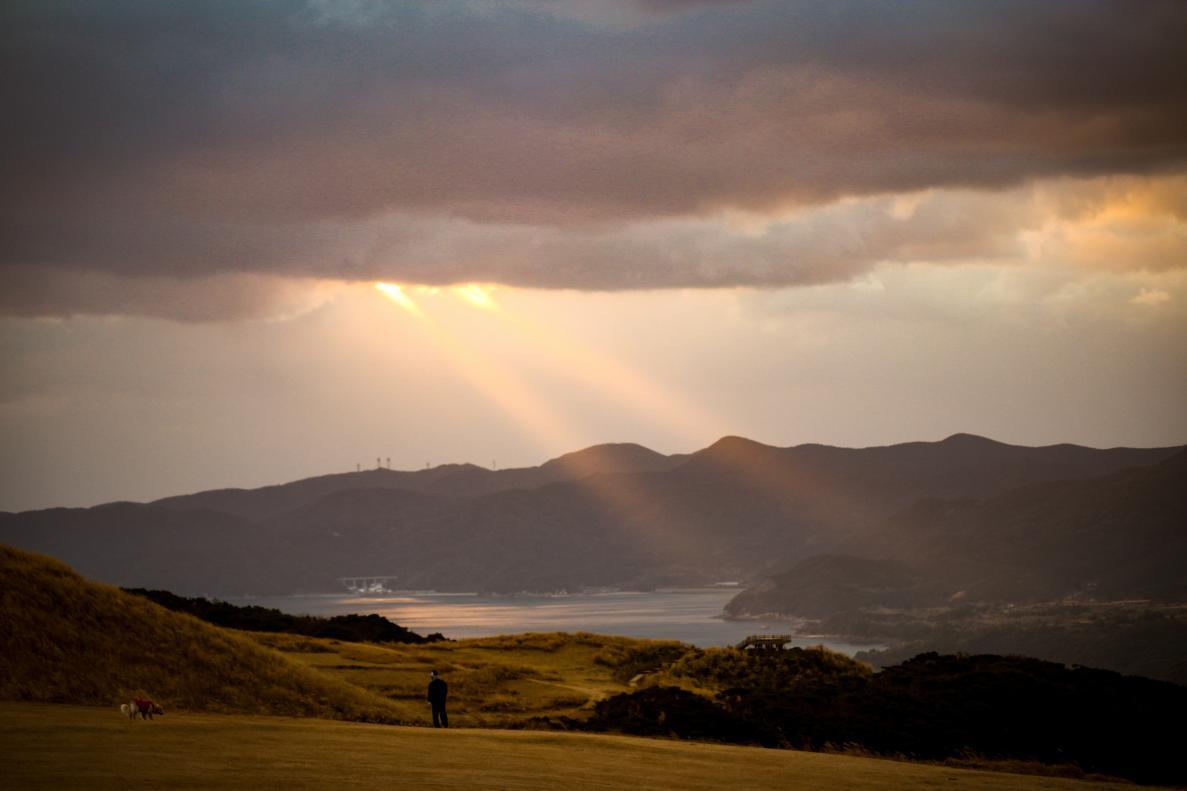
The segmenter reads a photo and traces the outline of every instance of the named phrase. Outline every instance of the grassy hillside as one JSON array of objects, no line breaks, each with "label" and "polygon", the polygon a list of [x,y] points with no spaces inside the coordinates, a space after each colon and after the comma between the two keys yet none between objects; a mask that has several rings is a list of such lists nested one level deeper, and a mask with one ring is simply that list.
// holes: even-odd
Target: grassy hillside
[{"label": "grassy hillside", "polygon": [[544,633],[495,637],[417,645],[383,645],[350,643],[280,634],[253,633],[249,636],[263,645],[282,651],[318,672],[364,688],[390,700],[404,722],[426,722],[429,714],[424,695],[430,669],[442,671],[450,686],[450,724],[466,727],[518,727],[545,719],[586,719],[599,700],[632,689],[630,679],[640,671],[656,665],[658,657],[681,655],[690,648],[674,643],[580,633],[574,634]]},{"label": "grassy hillside", "polygon": [[0,546],[0,699],[114,705],[138,695],[149,696],[169,709],[265,713],[423,724],[430,713],[424,699],[429,669],[439,669],[450,682],[452,722],[464,726],[521,726],[534,718],[586,718],[597,701],[627,690],[639,658],[659,650],[682,650],[678,644],[587,634],[533,634],[425,644],[375,645],[279,633],[241,632],[220,628],[109,586],[90,582],[56,560]]},{"label": "grassy hillside", "polygon": [[215,627],[105,585],[90,582],[55,560],[0,545],[0,699],[95,704],[113,707],[135,695],[151,697],[169,711],[176,709],[280,714],[396,722],[399,712],[390,702],[365,690],[321,674],[242,635]]},{"label": "grassy hillside", "polygon": [[130,787],[249,789],[283,787],[290,790],[336,788],[500,789],[511,791],[610,789],[719,791],[740,786],[748,788],[886,790],[908,788],[970,789],[980,791],[1082,791],[1133,786],[991,772],[836,755],[584,734],[408,728],[317,720],[199,714],[169,716],[151,723],[129,722],[110,709],[0,702],[0,786],[25,789],[124,789]]}]

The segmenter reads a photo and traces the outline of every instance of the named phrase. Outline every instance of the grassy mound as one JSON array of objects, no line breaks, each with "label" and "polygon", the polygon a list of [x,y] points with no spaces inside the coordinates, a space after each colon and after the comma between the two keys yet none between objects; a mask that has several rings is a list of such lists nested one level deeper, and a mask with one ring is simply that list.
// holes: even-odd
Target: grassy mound
[{"label": "grassy mound", "polygon": [[138,695],[150,697],[167,709],[308,716],[383,722],[399,721],[398,708],[382,697],[344,681],[327,676],[239,634],[206,624],[191,616],[172,612],[144,599],[83,578],[66,566],[49,558],[0,545],[0,693],[0,699],[114,705]]}]

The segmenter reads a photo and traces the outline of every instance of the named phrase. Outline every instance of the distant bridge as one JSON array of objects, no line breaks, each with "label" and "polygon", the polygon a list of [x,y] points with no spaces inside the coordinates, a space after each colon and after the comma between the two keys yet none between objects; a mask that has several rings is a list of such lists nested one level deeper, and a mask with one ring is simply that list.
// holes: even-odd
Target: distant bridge
[{"label": "distant bridge", "polygon": [[388,583],[399,578],[393,575],[386,576],[380,575],[368,575],[337,578],[338,581],[353,593],[383,593],[389,590]]}]

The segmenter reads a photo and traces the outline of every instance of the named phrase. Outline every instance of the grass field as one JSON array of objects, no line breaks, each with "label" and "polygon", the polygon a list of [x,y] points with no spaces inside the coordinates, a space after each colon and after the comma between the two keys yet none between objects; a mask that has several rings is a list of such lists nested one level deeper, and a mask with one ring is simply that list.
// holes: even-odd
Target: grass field
[{"label": "grass field", "polygon": [[113,708],[2,702],[0,706],[0,787],[7,789],[270,789],[502,789],[509,791],[608,789],[647,790],[753,788],[810,789],[1020,789],[1024,791],[1126,788],[1122,785],[969,770],[858,757],[586,734],[464,729],[446,731],[310,719],[204,714],[169,714],[152,722],[128,721]]}]

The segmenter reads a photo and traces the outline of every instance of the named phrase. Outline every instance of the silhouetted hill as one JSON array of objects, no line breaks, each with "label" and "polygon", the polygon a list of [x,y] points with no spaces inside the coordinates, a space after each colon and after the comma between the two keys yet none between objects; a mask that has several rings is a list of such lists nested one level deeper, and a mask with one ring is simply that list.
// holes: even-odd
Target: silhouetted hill
[{"label": "silhouetted hill", "polygon": [[863,557],[807,559],[789,571],[771,575],[735,599],[730,608],[735,614],[777,612],[816,618],[861,606],[901,607],[940,603],[954,595],[970,600],[1043,600],[1077,595],[1107,598],[1146,596],[1174,599],[1187,599],[1187,530],[1187,451],[1180,451],[1158,464],[1132,468],[1101,477],[1033,483],[986,499],[920,499],[850,545],[850,552]]},{"label": "silhouetted hill", "polygon": [[980,501],[924,502],[892,519],[871,548],[911,563],[951,583],[973,599],[1028,598],[1038,600],[1078,595],[1108,598],[1149,596],[1187,600],[1187,454],[1185,450],[1156,465],[1136,468],[1093,479],[1037,483]]},{"label": "silhouetted hill", "polygon": [[665,456],[635,443],[600,444],[583,450],[565,454],[542,465],[540,469],[548,474],[552,480],[575,480],[593,475],[622,474],[659,471],[672,468],[683,458]]},{"label": "silhouetted hill", "polygon": [[1066,444],[1041,447],[1014,446],[967,434],[955,434],[939,442],[913,442],[889,446],[854,449],[811,444],[782,449],[730,436],[692,455],[682,470],[695,470],[746,480],[749,487],[780,489],[785,498],[795,498],[812,506],[815,511],[853,520],[881,517],[922,498],[983,498],[1032,483],[1095,477],[1128,468],[1158,463],[1177,452],[1179,448],[1101,450]]},{"label": "silhouetted hill", "polygon": [[382,468],[314,477],[284,484],[253,489],[224,489],[164,498],[152,504],[180,510],[217,510],[254,520],[269,519],[310,504],[323,497],[345,491],[382,488],[431,493],[443,496],[473,496],[511,489],[534,488],[558,481],[579,479],[596,474],[631,473],[667,469],[682,457],[667,457],[635,443],[599,445],[566,454],[536,467],[503,469],[496,471],[470,464],[449,464],[413,471],[390,470]]},{"label": "silhouetted hill", "polygon": [[0,514],[0,542],[49,555],[70,564],[88,576],[130,587],[167,588],[193,593],[216,592],[240,594],[256,590],[250,580],[278,580],[285,586],[299,582],[304,570],[280,567],[273,544],[253,522],[217,510],[179,511],[152,505],[122,502],[81,509],[53,509],[15,514]]},{"label": "silhouetted hill", "polygon": [[380,470],[310,479],[260,490],[209,492],[154,503],[0,515],[0,540],[55,554],[89,574],[123,585],[166,588],[180,593],[227,595],[337,589],[336,577],[367,574],[399,575],[403,587],[495,591],[574,589],[583,586],[644,587],[753,578],[817,554],[853,553],[853,546],[868,546],[890,516],[922,498],[984,498],[1021,485],[1095,475],[1164,460],[1177,449],[1021,448],[963,434],[942,441],[850,450],[817,445],[778,448],[731,436],[689,456],[666,457],[636,445],[603,445],[563,456],[537,468],[492,471],[464,464],[414,472]]}]

